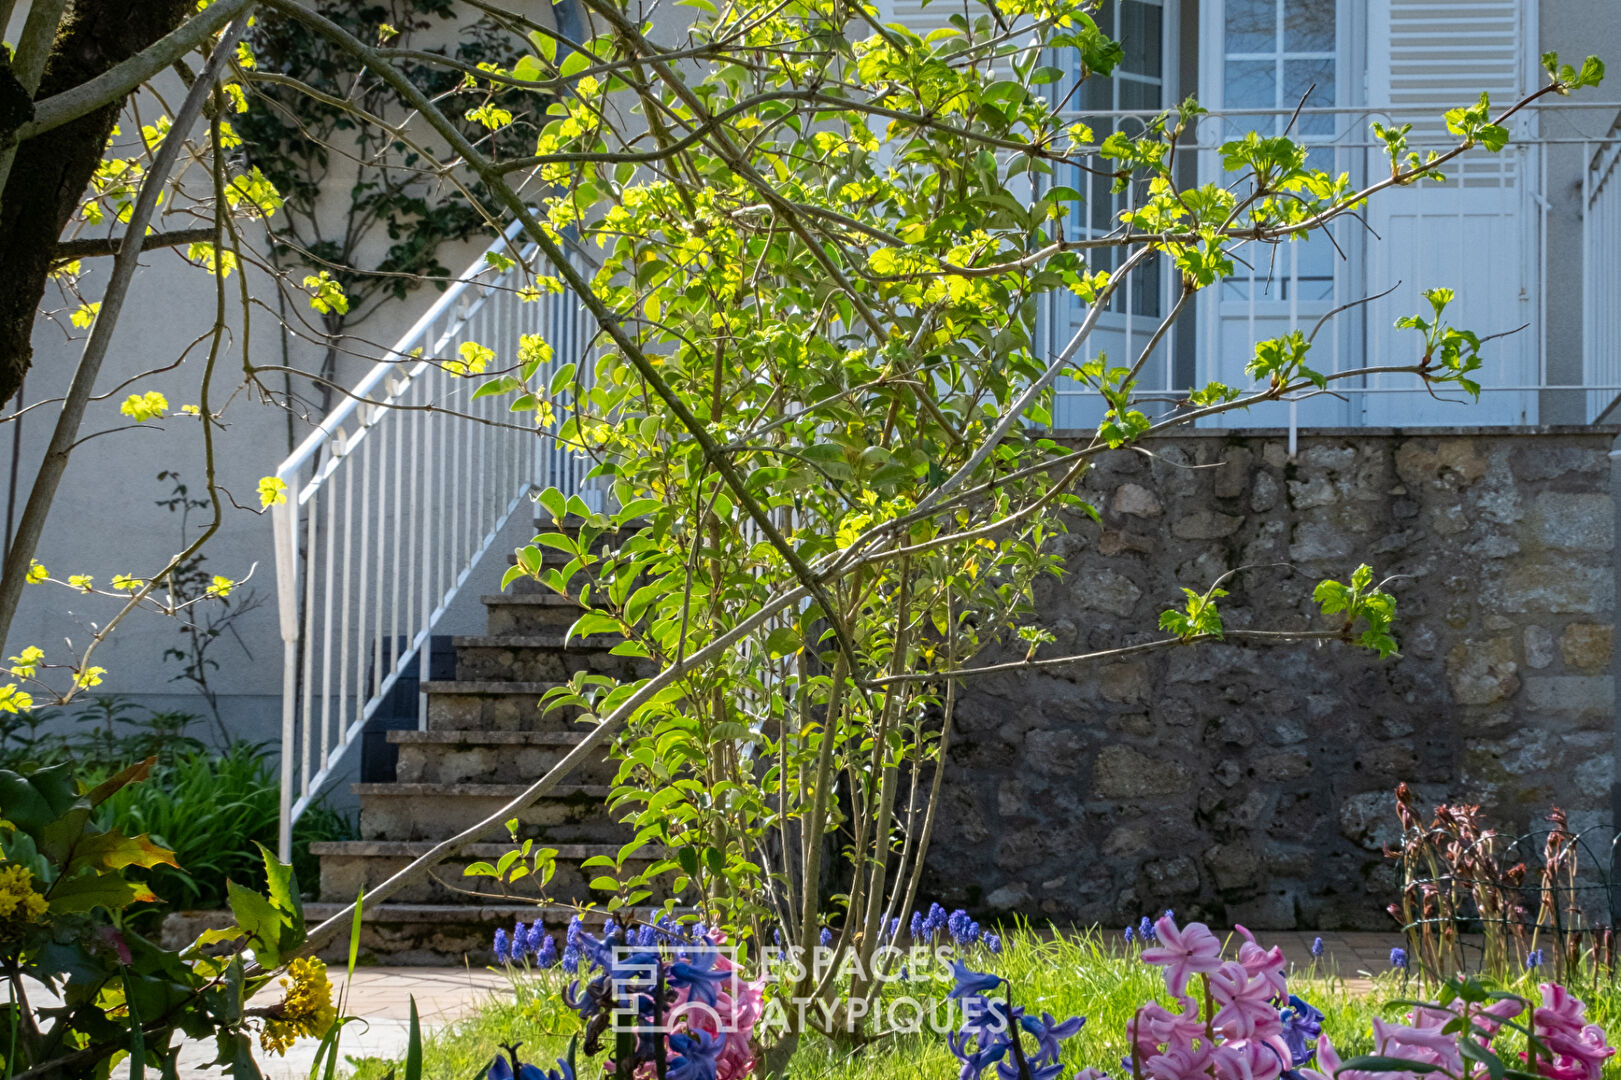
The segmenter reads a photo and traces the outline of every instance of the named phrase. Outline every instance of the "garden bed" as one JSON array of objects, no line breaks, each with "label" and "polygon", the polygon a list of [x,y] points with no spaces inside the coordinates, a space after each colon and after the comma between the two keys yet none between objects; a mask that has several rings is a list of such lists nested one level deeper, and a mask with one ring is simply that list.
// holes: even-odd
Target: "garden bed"
[{"label": "garden bed", "polygon": [[[1122,1077],[1121,1060],[1129,1055],[1126,1023],[1146,1000],[1170,1004],[1161,970],[1142,961],[1140,944],[1123,945],[1118,934],[1095,931],[1062,933],[1019,929],[1004,934],[1000,955],[973,946],[960,954],[972,968],[1004,977],[1027,1013],[1085,1017],[1079,1032],[1062,1043],[1063,1079],[1089,1066]],[[494,995],[472,1015],[426,1036],[423,1049],[423,1080],[458,1080],[479,1075],[503,1044],[521,1044],[521,1059],[548,1067],[568,1053],[570,1040],[582,1032],[581,1020],[563,999],[571,977],[558,966],[541,972],[524,965],[509,968],[511,991]],[[1288,989],[1323,1012],[1322,1030],[1344,1058],[1373,1052],[1372,1020],[1378,1015],[1395,1022],[1406,1009],[1393,1002],[1421,994],[1419,983],[1400,968],[1374,971],[1343,965],[1357,961],[1348,951],[1290,963]],[[962,1062],[952,1054],[945,1035],[927,1029],[919,1033],[881,1035],[860,1048],[820,1038],[805,1041],[790,1060],[787,1075],[795,1080],[951,1078],[962,1073]],[[950,977],[938,971],[931,977],[891,983],[881,997],[887,1002],[910,996],[932,1006],[944,1004],[953,985]],[[1590,1020],[1608,1029],[1621,1015],[1621,992],[1612,986],[1579,987]],[[375,1059],[351,1060],[354,1080],[382,1080],[400,1063]],[[1535,999],[1538,973],[1531,970],[1505,988]],[[577,1063],[579,1076],[598,1075],[601,1059],[587,1060],[582,1053]],[[1240,943],[1236,936],[1227,942],[1230,956]]]}]

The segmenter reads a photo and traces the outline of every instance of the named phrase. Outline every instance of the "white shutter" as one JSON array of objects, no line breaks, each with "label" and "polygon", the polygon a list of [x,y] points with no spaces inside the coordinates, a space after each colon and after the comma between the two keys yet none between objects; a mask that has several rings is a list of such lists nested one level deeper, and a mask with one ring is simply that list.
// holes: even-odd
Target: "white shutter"
[{"label": "white shutter", "polygon": [[[1489,94],[1495,111],[1505,108],[1522,95],[1526,67],[1524,26],[1521,0],[1376,0],[1370,5],[1369,76],[1369,105],[1390,111],[1397,122],[1414,124],[1410,141],[1445,146],[1455,141],[1446,131],[1442,116],[1449,109],[1475,103],[1483,91]],[[1476,180],[1514,182],[1499,163],[1510,159],[1472,153],[1446,172],[1471,187]]]},{"label": "white shutter", "polygon": [[[1370,365],[1413,363],[1417,333],[1391,329],[1395,318],[1424,310],[1420,290],[1442,285],[1458,292],[1446,316],[1452,324],[1487,335],[1531,324],[1515,336],[1490,342],[1483,351],[1482,386],[1510,387],[1537,384],[1536,268],[1537,220],[1529,189],[1538,172],[1534,149],[1522,142],[1494,155],[1477,147],[1445,166],[1446,181],[1381,192],[1370,201],[1368,220],[1380,239],[1369,239],[1368,293],[1377,293],[1401,280],[1398,292],[1370,306],[1367,316]],[[1481,91],[1489,93],[1494,114],[1521,97],[1529,67],[1522,0],[1371,0],[1370,12],[1368,105],[1396,122],[1414,124],[1408,139],[1415,149],[1449,149],[1457,140],[1445,130],[1444,111],[1478,101]],[[1535,393],[1486,391],[1475,407],[1437,405],[1424,394],[1368,394],[1364,420],[1371,424],[1535,423]],[[1368,176],[1382,175],[1389,167],[1382,149],[1369,153]],[[1534,132],[1529,109],[1512,132],[1518,140]],[[1386,376],[1374,385],[1411,386],[1412,376]]]}]

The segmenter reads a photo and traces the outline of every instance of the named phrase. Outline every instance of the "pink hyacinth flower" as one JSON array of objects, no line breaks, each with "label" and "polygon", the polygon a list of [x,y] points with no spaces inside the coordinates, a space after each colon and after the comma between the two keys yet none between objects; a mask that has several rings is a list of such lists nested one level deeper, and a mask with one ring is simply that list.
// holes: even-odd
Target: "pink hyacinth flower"
[{"label": "pink hyacinth flower", "polygon": [[1210,978],[1211,996],[1220,1007],[1211,1019],[1212,1027],[1226,1039],[1249,1039],[1272,1034],[1280,1028],[1278,1012],[1271,1002],[1273,996],[1269,985],[1262,979],[1252,979],[1243,964],[1227,961]]},{"label": "pink hyacinth flower", "polygon": [[1216,1047],[1212,1054],[1217,1076],[1223,1080],[1277,1080],[1284,1070],[1284,1062],[1289,1059],[1287,1047],[1276,1047],[1266,1040],[1241,1039],[1224,1043]]},{"label": "pink hyacinth flower", "polygon": [[1563,1033],[1545,1036],[1543,1040],[1549,1051],[1555,1055],[1555,1060],[1551,1062],[1541,1058],[1537,1063],[1539,1074],[1559,1080],[1599,1080],[1604,1062],[1615,1054],[1615,1050],[1608,1046],[1604,1031],[1597,1025],[1587,1025],[1576,1037]]},{"label": "pink hyacinth flower", "polygon": [[1280,947],[1275,946],[1269,950],[1262,948],[1248,929],[1241,925],[1235,925],[1236,931],[1245,939],[1239,948],[1238,959],[1252,978],[1262,979],[1268,987],[1272,998],[1276,999],[1287,998],[1286,977],[1287,961]]},{"label": "pink hyacinth flower", "polygon": [[1457,1045],[1457,1036],[1435,1028],[1420,1028],[1389,1024],[1377,1017],[1372,1021],[1377,1054],[1438,1066],[1455,1074],[1463,1072],[1463,1059]]},{"label": "pink hyacinth flower", "polygon": [[1165,968],[1165,979],[1168,991],[1175,997],[1184,997],[1189,977],[1194,974],[1215,972],[1221,965],[1221,943],[1204,923],[1194,922],[1179,930],[1170,916],[1163,916],[1154,924],[1159,945],[1142,951],[1141,958],[1148,963]]},{"label": "pink hyacinth flower", "polygon": [[1586,1023],[1584,1003],[1572,994],[1562,984],[1541,984],[1543,1002],[1533,1013],[1533,1023],[1538,1034],[1564,1034],[1574,1038],[1579,1037]]},{"label": "pink hyacinth flower", "polygon": [[1205,1028],[1197,1006],[1191,998],[1179,998],[1182,1012],[1170,1012],[1155,1001],[1144,1007],[1143,1021],[1153,1042],[1165,1046],[1186,1046],[1205,1036]]},{"label": "pink hyacinth flower", "polygon": [[1142,1066],[1144,1076],[1152,1080],[1208,1080],[1208,1071],[1210,1063],[1210,1053],[1208,1048],[1176,1047],[1148,1059]]}]

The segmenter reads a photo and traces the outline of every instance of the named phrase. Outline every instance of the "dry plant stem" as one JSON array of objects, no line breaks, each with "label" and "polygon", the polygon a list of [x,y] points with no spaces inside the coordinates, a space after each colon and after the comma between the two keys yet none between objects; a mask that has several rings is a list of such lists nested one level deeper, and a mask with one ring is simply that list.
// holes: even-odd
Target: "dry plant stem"
[{"label": "dry plant stem", "polygon": [[[100,308],[63,405],[0,575],[0,637],[4,637],[13,622],[27,574],[82,421],[139,262],[141,251],[133,246],[119,250]],[[164,140],[143,183],[127,224],[127,235],[143,236],[156,209],[160,195],[183,149],[185,134],[197,123],[223,61],[246,31],[248,18],[242,17],[227,30],[174,118],[171,137]],[[156,577],[146,583],[98,634],[84,655],[86,660],[98,641],[103,640],[129,612],[156,587]],[[165,572],[172,572],[182,554],[170,562]]]}]

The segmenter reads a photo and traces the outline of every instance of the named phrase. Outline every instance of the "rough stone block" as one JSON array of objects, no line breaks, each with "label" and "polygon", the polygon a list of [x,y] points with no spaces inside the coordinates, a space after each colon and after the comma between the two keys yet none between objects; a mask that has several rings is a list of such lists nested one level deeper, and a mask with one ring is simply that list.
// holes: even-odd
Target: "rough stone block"
[{"label": "rough stone block", "polygon": [[1120,743],[1103,747],[1094,764],[1092,790],[1093,797],[1133,799],[1183,793],[1190,788],[1190,778],[1187,768],[1175,762],[1155,759]]},{"label": "rough stone block", "polygon": [[1540,711],[1556,711],[1586,713],[1613,711],[1615,701],[1614,682],[1612,676],[1558,675],[1528,676],[1525,683],[1530,706]]},{"label": "rough stone block", "polygon": [[1566,665],[1580,669],[1598,669],[1607,668],[1611,662],[1613,643],[1613,627],[1606,624],[1576,623],[1567,627],[1559,640],[1559,649]]},{"label": "rough stone block", "polygon": [[1223,538],[1236,532],[1243,522],[1242,517],[1209,510],[1196,510],[1178,518],[1171,529],[1178,538],[1190,540],[1206,540]]},{"label": "rough stone block", "polygon": [[1587,552],[1608,552],[1614,549],[1615,506],[1609,494],[1544,492],[1537,496],[1535,504],[1537,536],[1544,544],[1559,550]]},{"label": "rough stone block", "polygon": [[1115,514],[1127,514],[1144,518],[1157,517],[1163,512],[1163,507],[1157,496],[1146,488],[1134,483],[1125,483],[1116,488],[1111,503],[1111,508]]},{"label": "rough stone block", "polygon": [[1448,653],[1446,667],[1448,681],[1456,701],[1464,705],[1486,705],[1512,697],[1520,688],[1512,641],[1504,636],[1484,641],[1466,640],[1458,644]]}]

